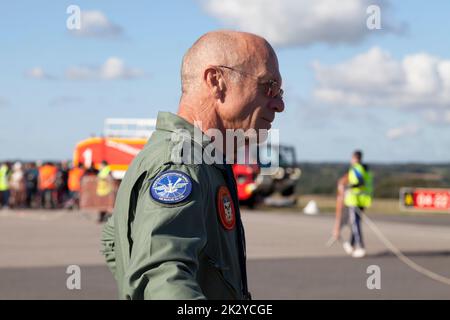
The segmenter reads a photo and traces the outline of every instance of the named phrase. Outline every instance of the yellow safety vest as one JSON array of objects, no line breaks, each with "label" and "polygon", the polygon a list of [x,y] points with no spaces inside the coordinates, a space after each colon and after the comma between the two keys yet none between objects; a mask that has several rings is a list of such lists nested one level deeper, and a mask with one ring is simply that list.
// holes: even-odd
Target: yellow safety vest
[{"label": "yellow safety vest", "polygon": [[346,206],[351,207],[370,207],[372,203],[372,197],[373,189],[372,182],[373,178],[371,173],[366,170],[361,164],[355,164],[350,168],[348,173],[348,177],[350,188],[347,190],[344,202]]},{"label": "yellow safety vest", "polygon": [[112,184],[108,177],[111,170],[109,166],[105,166],[105,167],[101,169],[99,173],[97,175],[98,180],[97,183],[97,187],[96,192],[98,196],[105,196],[109,194],[112,190]]},{"label": "yellow safety vest", "polygon": [[0,168],[0,191],[5,191],[9,190],[8,175],[8,168],[6,165],[2,165]]}]

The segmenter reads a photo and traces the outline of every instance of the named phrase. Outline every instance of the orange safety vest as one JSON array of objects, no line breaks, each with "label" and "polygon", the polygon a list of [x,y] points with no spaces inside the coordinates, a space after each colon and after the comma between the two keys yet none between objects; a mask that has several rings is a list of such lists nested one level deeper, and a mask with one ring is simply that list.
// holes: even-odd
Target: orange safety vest
[{"label": "orange safety vest", "polygon": [[84,169],[77,167],[75,167],[69,171],[68,180],[68,187],[70,191],[75,192],[79,192],[80,190],[80,185],[81,179],[85,171]]},{"label": "orange safety vest", "polygon": [[57,173],[57,169],[55,166],[51,165],[45,165],[39,168],[39,188],[40,190],[49,189],[55,189],[56,187],[55,183],[56,181]]}]

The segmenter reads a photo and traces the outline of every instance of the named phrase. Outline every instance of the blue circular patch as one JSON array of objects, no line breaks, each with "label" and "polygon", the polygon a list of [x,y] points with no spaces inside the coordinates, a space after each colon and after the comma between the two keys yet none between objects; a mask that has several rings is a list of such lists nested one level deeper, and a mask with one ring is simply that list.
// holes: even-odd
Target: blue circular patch
[{"label": "blue circular patch", "polygon": [[152,198],[158,202],[165,204],[173,204],[178,203],[186,199],[190,194],[192,190],[192,183],[190,177],[181,171],[171,170],[162,173],[156,177],[152,184],[150,188],[150,194]]}]

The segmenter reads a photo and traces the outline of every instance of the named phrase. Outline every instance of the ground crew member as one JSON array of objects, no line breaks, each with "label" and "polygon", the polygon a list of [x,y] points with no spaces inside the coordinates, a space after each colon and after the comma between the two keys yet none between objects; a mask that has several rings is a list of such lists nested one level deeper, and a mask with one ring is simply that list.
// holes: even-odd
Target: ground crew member
[{"label": "ground crew member", "polygon": [[31,209],[34,205],[36,198],[37,193],[38,195],[38,177],[39,175],[38,170],[35,163],[29,163],[25,171],[26,191],[26,207]]},{"label": "ground crew member", "polygon": [[[276,54],[268,42],[252,34],[228,31],[220,31],[204,34],[184,55],[181,73],[182,81],[182,94],[177,115],[166,112],[159,112],[155,131],[144,148],[132,162],[119,188],[113,215],[105,225],[102,239],[106,260],[118,284],[120,299],[248,299],[245,246],[245,235],[240,216],[236,186],[231,165],[218,163],[208,164],[204,161],[199,164],[184,160],[177,162],[173,158],[181,157],[184,149],[178,147],[180,141],[192,145],[193,149],[203,151],[208,142],[198,142],[194,140],[194,122],[204,132],[210,129],[217,129],[225,136],[226,129],[269,129],[277,111],[283,112],[281,81]],[[189,132],[190,138],[181,132]]]},{"label": "ground crew member", "polygon": [[9,209],[9,197],[10,193],[9,180],[9,168],[7,163],[3,163],[0,167],[0,209],[5,207]]},{"label": "ground crew member", "polygon": [[[96,194],[101,197],[108,196],[113,190],[111,173],[111,169],[107,162],[108,161],[103,160],[101,163],[99,171],[97,175],[97,183]],[[108,212],[106,211],[102,211],[99,213],[99,217],[98,222],[100,223],[105,221],[106,216]]]},{"label": "ground crew member", "polygon": [[82,163],[79,163],[78,166],[75,166],[69,170],[68,177],[69,200],[67,204],[66,205],[67,208],[74,208],[74,207],[78,208],[79,206],[79,196],[81,185],[81,179],[84,174],[85,171],[83,166]]},{"label": "ground crew member", "polygon": [[108,180],[110,176],[111,172],[111,168],[110,167],[106,161],[102,161],[99,171],[97,174],[98,181],[97,185],[96,192],[98,196],[105,196],[109,194],[112,190],[112,188]]},{"label": "ground crew member", "polygon": [[68,162],[66,161],[62,161],[57,167],[58,171],[57,172],[56,185],[57,201],[58,207],[63,207],[65,203],[68,199],[69,194],[68,183],[68,173],[69,171],[68,166]]},{"label": "ground crew member", "polygon": [[41,199],[41,204],[42,208],[55,208],[56,204],[56,195],[55,191],[56,187],[56,182],[57,174],[58,170],[56,166],[49,162],[48,162],[38,168],[39,172],[38,182]]},{"label": "ground crew member", "polygon": [[335,225],[333,235],[335,239],[339,239],[342,220],[342,201],[348,209],[351,231],[351,240],[343,242],[344,251],[356,258],[360,258],[364,257],[366,253],[361,226],[361,216],[365,208],[370,207],[372,202],[372,175],[367,165],[362,163],[362,152],[358,150],[353,153],[351,161],[351,166],[347,174],[342,177],[338,183],[338,193]]},{"label": "ground crew member", "polygon": [[12,168],[12,172],[9,181],[10,193],[11,191],[10,198],[10,206],[13,208],[19,208],[24,206],[26,200],[25,187],[24,172],[22,168],[22,164],[19,162],[15,162]]}]

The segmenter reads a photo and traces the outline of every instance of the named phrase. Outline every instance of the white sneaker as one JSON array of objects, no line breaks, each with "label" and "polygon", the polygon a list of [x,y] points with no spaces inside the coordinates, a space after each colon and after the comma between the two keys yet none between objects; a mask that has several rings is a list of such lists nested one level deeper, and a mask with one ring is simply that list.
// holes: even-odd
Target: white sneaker
[{"label": "white sneaker", "polygon": [[347,241],[343,243],[343,248],[345,252],[349,255],[352,255],[353,251],[353,248],[351,244],[349,244],[351,243]]},{"label": "white sneaker", "polygon": [[366,252],[364,248],[357,248],[353,251],[352,256],[352,257],[357,258],[363,258],[366,254]]}]

